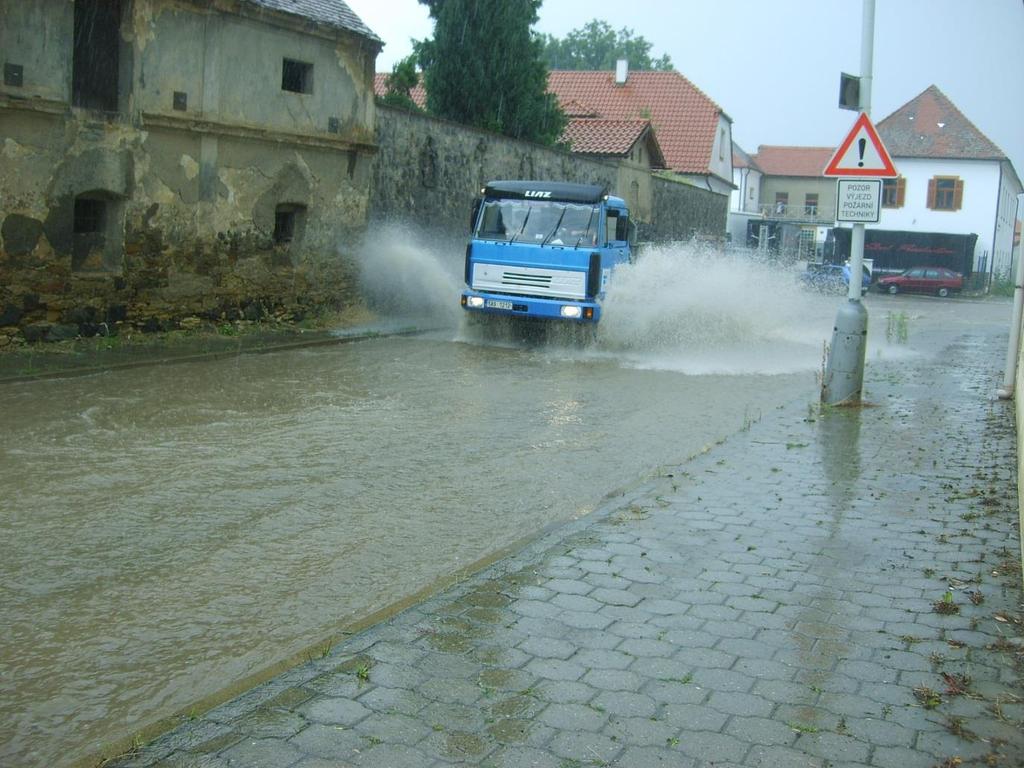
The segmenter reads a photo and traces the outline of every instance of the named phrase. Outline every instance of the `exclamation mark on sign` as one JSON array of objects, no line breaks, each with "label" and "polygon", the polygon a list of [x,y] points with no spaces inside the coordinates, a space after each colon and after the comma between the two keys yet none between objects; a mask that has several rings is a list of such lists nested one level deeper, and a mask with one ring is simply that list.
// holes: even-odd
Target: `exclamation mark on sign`
[{"label": "exclamation mark on sign", "polygon": [[865,138],[858,139],[858,144],[859,158],[858,167],[864,167],[864,155],[867,143]]}]

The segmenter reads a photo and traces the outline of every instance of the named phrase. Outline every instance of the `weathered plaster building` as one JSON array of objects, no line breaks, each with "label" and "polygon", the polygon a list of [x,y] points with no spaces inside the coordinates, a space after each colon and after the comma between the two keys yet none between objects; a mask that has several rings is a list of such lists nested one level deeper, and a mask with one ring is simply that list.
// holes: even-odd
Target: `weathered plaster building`
[{"label": "weathered plaster building", "polygon": [[302,313],[318,307],[344,304],[352,295],[345,245],[365,227],[374,139],[373,70],[381,41],[339,0],[0,0],[0,52],[4,69],[0,107],[0,344],[20,332],[29,338],[55,338],[112,331],[118,322],[151,329],[173,327],[185,316],[257,318],[270,311]]}]

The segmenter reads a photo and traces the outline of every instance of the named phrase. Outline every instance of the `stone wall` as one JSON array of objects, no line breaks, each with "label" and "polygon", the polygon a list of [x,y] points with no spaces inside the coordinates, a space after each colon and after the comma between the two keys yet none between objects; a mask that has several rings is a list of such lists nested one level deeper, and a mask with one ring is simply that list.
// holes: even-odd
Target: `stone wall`
[{"label": "stone wall", "polygon": [[[623,199],[642,201],[638,219],[643,240],[688,239],[696,235],[715,239],[724,237],[729,198],[679,181],[634,172],[620,163],[584,158],[567,152],[520,141],[400,109],[378,106],[377,139],[379,150],[374,166],[370,211],[371,224],[391,221],[411,223],[419,228],[449,236],[466,237],[472,200],[487,181],[498,179],[531,179],[603,184]],[[634,182],[642,188],[632,188]]]},{"label": "stone wall", "polygon": [[370,211],[371,222],[391,221],[410,223],[422,229],[463,236],[468,231],[471,203],[485,183],[495,179],[516,179],[559,180],[615,186],[617,166],[613,163],[583,159],[569,154],[420,114],[378,105],[377,140],[379,151],[374,164]]},{"label": "stone wall", "polygon": [[729,205],[729,197],[694,186],[658,176],[651,178],[652,190],[652,220],[648,226],[641,225],[641,238],[645,240],[660,241],[687,240],[693,238],[705,239],[716,242],[724,239]]}]

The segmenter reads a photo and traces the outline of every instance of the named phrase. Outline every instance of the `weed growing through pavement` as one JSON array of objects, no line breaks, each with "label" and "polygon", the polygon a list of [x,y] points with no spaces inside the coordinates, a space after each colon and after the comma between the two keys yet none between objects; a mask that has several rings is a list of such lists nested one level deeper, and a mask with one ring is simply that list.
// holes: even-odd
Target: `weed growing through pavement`
[{"label": "weed growing through pavement", "polygon": [[320,658],[325,660],[329,655],[333,647],[333,639],[328,639],[324,645],[321,649]]},{"label": "weed growing through pavement", "polygon": [[951,590],[947,590],[941,599],[933,604],[933,608],[935,612],[945,615],[959,614],[960,608],[953,600],[953,594]]},{"label": "weed growing through pavement", "polygon": [[946,694],[949,696],[957,696],[967,694],[971,681],[971,677],[963,674],[949,673],[944,672],[941,676],[946,684]]},{"label": "weed growing through pavement", "polygon": [[967,741],[973,741],[977,740],[977,735],[964,726],[964,718],[951,716],[947,718],[946,727],[949,732]]},{"label": "weed growing through pavement", "polygon": [[924,709],[931,710],[937,708],[941,703],[941,697],[936,691],[926,686],[921,686],[913,689],[914,696]]},{"label": "weed growing through pavement", "polygon": [[792,722],[786,724],[790,729],[798,733],[805,733],[812,734],[820,732],[818,728],[812,725]]}]

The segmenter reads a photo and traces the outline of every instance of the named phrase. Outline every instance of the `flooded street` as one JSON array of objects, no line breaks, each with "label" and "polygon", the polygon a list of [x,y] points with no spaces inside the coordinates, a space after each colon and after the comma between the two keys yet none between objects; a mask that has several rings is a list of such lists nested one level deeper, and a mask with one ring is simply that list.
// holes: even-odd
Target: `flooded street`
[{"label": "flooded street", "polygon": [[[357,622],[552,524],[588,513],[607,495],[740,429],[784,401],[817,402],[816,373],[839,299],[804,294],[788,283],[776,285],[773,299],[756,300],[764,285],[693,283],[683,272],[678,283],[644,274],[623,282],[624,299],[611,295],[600,342],[592,348],[487,343],[464,328],[233,359],[116,371],[85,377],[0,386],[4,441],[0,451],[0,585],[0,651],[5,669],[0,685],[0,764],[68,764],[274,665],[316,648]],[[869,393],[872,362],[934,352],[970,323],[1009,324],[1009,304],[870,296]],[[669,284],[640,311],[627,312],[654,283]]]}]

